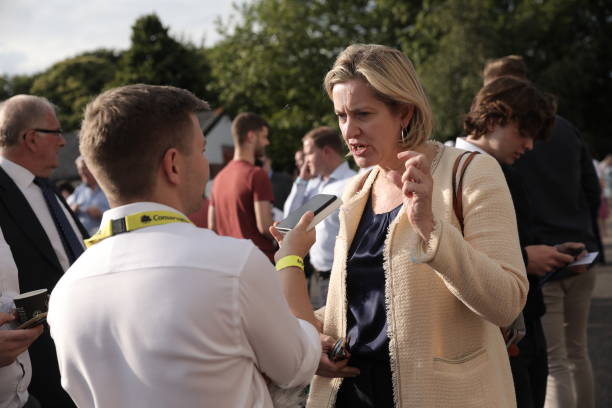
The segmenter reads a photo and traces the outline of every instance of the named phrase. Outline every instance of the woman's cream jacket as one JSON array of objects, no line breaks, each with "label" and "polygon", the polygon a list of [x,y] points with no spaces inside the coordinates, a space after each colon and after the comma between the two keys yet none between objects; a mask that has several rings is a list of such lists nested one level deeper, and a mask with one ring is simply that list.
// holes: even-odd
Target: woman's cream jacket
[{"label": "woman's cream jacket", "polygon": [[[499,408],[516,406],[513,384],[507,353],[499,327],[509,325],[522,310],[529,289],[519,244],[513,203],[499,164],[488,155],[478,155],[466,170],[463,188],[464,236],[452,207],[452,165],[462,150],[441,146],[432,166],[434,229],[427,247],[412,228],[403,207],[389,228],[384,248],[384,269],[386,281],[386,309],[395,407],[460,407]],[[376,167],[366,175],[358,176],[346,187],[340,212],[340,230],[337,238],[324,321],[324,332],[335,338],[346,335],[346,268],[347,254],[378,171]],[[307,407],[333,407],[341,380],[314,376]]]}]

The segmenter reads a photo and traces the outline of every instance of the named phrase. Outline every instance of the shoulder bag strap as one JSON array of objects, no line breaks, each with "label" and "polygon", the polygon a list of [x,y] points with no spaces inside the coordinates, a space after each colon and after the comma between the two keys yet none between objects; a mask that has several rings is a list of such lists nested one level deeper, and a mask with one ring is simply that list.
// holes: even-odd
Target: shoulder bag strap
[{"label": "shoulder bag strap", "polygon": [[[466,169],[478,152],[472,152],[466,151],[457,157],[454,163],[452,173],[453,203],[453,208],[460,225],[463,234],[464,222],[462,196],[463,181]],[[459,170],[463,157],[467,155],[468,156]]]}]

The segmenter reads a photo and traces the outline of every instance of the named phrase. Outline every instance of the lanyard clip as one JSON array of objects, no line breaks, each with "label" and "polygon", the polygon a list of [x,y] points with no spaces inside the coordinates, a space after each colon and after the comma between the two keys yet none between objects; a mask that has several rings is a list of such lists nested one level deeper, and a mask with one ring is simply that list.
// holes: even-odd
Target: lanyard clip
[{"label": "lanyard clip", "polygon": [[113,236],[118,234],[127,232],[127,230],[125,218],[119,218],[121,219],[117,219],[111,220],[111,235],[114,235]]}]

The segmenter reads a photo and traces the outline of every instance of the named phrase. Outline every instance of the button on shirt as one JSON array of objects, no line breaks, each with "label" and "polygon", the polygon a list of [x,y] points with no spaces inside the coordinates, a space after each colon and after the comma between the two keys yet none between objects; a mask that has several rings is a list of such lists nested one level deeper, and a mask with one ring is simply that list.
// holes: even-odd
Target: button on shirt
[{"label": "button on shirt", "polygon": [[[330,194],[341,197],[345,187],[351,177],[357,173],[349,167],[347,162],[344,162],[334,170],[326,181],[321,177],[314,178],[307,181],[299,179],[295,182],[284,206],[284,216],[287,217],[290,212],[300,207],[313,196],[317,194]],[[336,210],[316,226],[316,241],[309,252],[310,256],[310,261],[313,267],[320,271],[327,271],[331,270],[333,262],[333,253],[335,244],[335,240],[339,230],[339,210]]]},{"label": "button on shirt", "polygon": [[[66,270],[70,265],[69,261],[62,243],[59,233],[39,187],[34,182],[35,175],[25,168],[5,158],[0,156],[0,166],[14,182],[25,197],[43,228],[63,269]],[[76,234],[78,239],[82,241],[82,236],[71,215],[58,198],[59,204]]]},{"label": "button on shirt", "polygon": [[[21,407],[28,401],[28,393],[27,388],[31,379],[31,365],[29,355],[26,351],[17,356],[16,361],[7,366],[0,367],[0,408],[16,408]],[[0,311],[9,314],[13,307],[12,299],[20,293],[17,268],[14,262],[10,248],[5,240],[1,228],[0,231]],[[8,329],[12,328],[11,323],[0,326],[0,330]]]},{"label": "button on shirt", "polygon": [[[63,386],[79,407],[151,408],[160,407],[273,407],[262,372],[281,386],[293,387],[308,383],[316,371],[321,353],[318,332],[312,325],[293,316],[283,295],[277,273],[264,254],[249,240],[218,236],[213,232],[184,222],[146,227],[107,238],[89,248],[61,278],[51,295],[48,319],[56,346]],[[104,213],[102,223],[144,211],[177,211],[172,208],[154,203],[135,203],[111,209]]]}]

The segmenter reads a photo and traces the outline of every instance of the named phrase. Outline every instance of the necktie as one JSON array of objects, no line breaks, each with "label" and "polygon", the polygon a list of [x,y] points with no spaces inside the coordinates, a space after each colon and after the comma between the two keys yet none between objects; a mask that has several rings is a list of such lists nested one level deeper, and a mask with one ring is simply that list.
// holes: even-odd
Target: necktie
[{"label": "necktie", "polygon": [[36,177],[33,182],[41,189],[46,203],[60,236],[63,245],[69,260],[71,265],[80,255],[84,250],[83,246],[73,229],[58,201],[54,191],[47,179],[40,178]]}]

